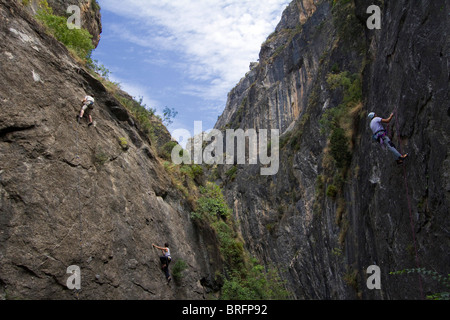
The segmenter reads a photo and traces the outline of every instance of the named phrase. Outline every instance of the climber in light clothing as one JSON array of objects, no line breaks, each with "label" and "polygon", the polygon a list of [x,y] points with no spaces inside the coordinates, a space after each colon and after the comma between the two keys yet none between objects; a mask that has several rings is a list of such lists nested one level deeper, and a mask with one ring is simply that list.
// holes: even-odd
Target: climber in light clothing
[{"label": "climber in light clothing", "polygon": [[389,118],[385,119],[379,117],[373,112],[369,113],[368,118],[371,119],[370,126],[373,133],[373,138],[381,144],[385,144],[395,157],[398,164],[402,164],[404,159],[409,155],[407,154],[401,155],[397,150],[395,146],[387,135],[387,132],[382,123],[388,123],[393,119],[394,114],[392,113]]},{"label": "climber in light clothing", "polygon": [[171,281],[171,277],[169,271],[169,264],[171,261],[171,257],[170,253],[169,244],[165,242],[164,247],[160,247],[154,244],[152,244],[153,247],[158,249],[162,251],[163,255],[163,256],[160,257],[161,265],[161,267],[165,274],[167,282],[169,283]]},{"label": "climber in light clothing", "polygon": [[94,103],[95,101],[93,97],[88,95],[82,100],[83,106],[78,117],[76,118],[80,119],[83,118],[84,114],[85,114],[88,116],[89,120],[88,126],[91,126],[93,123],[91,113],[94,107]]}]

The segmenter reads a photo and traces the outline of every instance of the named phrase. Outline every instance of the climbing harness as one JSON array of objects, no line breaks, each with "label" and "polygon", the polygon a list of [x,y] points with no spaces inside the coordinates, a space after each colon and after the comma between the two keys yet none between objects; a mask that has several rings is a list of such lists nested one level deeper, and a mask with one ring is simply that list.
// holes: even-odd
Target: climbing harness
[{"label": "climbing harness", "polygon": [[383,137],[387,135],[387,130],[381,130],[379,131],[378,131],[372,136],[373,140],[381,144],[382,146],[384,143]]}]

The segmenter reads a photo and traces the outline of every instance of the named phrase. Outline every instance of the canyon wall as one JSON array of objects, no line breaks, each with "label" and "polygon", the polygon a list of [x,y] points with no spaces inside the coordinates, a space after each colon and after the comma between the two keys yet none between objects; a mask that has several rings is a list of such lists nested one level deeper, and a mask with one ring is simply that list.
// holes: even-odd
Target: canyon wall
[{"label": "canyon wall", "polygon": [[[227,105],[216,125],[216,129],[280,129],[280,171],[274,176],[259,176],[259,165],[236,165],[235,174],[230,178],[231,165],[218,169],[217,178],[222,184],[249,250],[268,264],[275,264],[297,299],[420,299],[429,294],[445,290],[442,284],[417,274],[393,275],[389,272],[420,267],[446,275],[449,263],[449,235],[448,210],[450,206],[449,111],[449,4],[444,1],[326,1],[298,0],[290,4],[276,30],[262,46],[259,61],[229,94]],[[392,111],[396,115],[388,127],[388,134],[400,150],[409,153],[408,161],[399,166],[389,152],[372,141],[367,114],[372,111],[387,119]],[[369,290],[366,285],[367,269],[372,264],[381,268],[381,290]],[[372,14],[366,12],[371,4],[379,5],[381,13],[381,29],[368,29],[366,22]]]}]

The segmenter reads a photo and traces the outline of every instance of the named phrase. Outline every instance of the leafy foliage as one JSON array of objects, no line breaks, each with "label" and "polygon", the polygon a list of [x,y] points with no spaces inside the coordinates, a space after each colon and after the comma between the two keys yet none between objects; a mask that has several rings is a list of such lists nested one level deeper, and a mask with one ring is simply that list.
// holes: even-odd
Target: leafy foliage
[{"label": "leafy foliage", "polygon": [[168,160],[170,161],[173,148],[179,144],[175,141],[170,141],[166,143],[158,150],[158,153],[163,159]]},{"label": "leafy foliage", "polygon": [[102,166],[108,162],[110,158],[110,156],[99,147],[100,148],[96,149],[94,156],[94,163],[98,166]]},{"label": "leafy foliage", "polygon": [[99,11],[101,9],[99,3],[98,4],[97,0],[92,0],[91,3],[91,8],[95,11]]},{"label": "leafy foliage", "polygon": [[[195,164],[192,165],[186,164],[182,165],[181,165],[179,170],[181,174],[195,180],[203,175],[203,167],[199,165]],[[182,152],[184,151],[179,151]]]},{"label": "leafy foliage", "polygon": [[110,74],[111,74],[110,70],[106,68],[103,64],[99,64],[98,60],[87,59],[86,64],[88,68],[89,68],[98,74],[103,78],[108,81],[110,80]]},{"label": "leafy foliage", "polygon": [[91,54],[94,48],[92,41],[92,35],[85,29],[69,29],[67,25],[67,17],[59,16],[53,14],[51,9],[43,7],[36,16],[46,27],[51,34],[58,40],[64,44],[69,50],[71,50],[85,63],[91,59]]},{"label": "leafy foliage", "polygon": [[354,40],[360,38],[363,34],[363,27],[356,16],[354,12],[355,8],[354,1],[350,0],[332,0],[332,8],[333,24],[337,31],[338,36],[346,43],[348,49],[355,46],[361,46],[362,42]]},{"label": "leafy foliage", "polygon": [[330,139],[330,146],[331,154],[335,160],[337,168],[343,168],[348,167],[351,161],[352,156],[349,150],[349,143],[344,131],[341,127],[337,127],[333,129]]},{"label": "leafy foliage", "polygon": [[350,75],[347,71],[336,74],[330,73],[327,77],[327,83],[331,90],[343,90],[343,96],[342,103],[336,107],[326,110],[320,121],[322,134],[331,131],[336,127],[348,127],[348,121],[353,120],[352,118],[355,114],[349,112],[353,109],[356,108],[360,105],[362,98],[362,90],[361,79],[358,74],[354,74]]},{"label": "leafy foliage", "polygon": [[126,138],[124,137],[119,137],[118,139],[120,146],[124,152],[125,151],[129,149],[129,147],[128,142]]},{"label": "leafy foliage", "polygon": [[173,108],[165,107],[163,111],[163,123],[167,126],[171,125],[173,123],[173,119],[177,116],[178,112]]},{"label": "leafy foliage", "polygon": [[172,269],[172,275],[174,279],[175,282],[178,283],[183,279],[183,271],[187,269],[188,268],[187,263],[183,260],[177,260]]},{"label": "leafy foliage", "polygon": [[230,214],[231,211],[226,203],[220,187],[213,183],[209,183],[204,187],[200,187],[200,192],[202,196],[197,201],[198,208],[197,212],[198,216],[204,217],[208,217],[215,218],[227,218]]},{"label": "leafy foliage", "polygon": [[222,193],[220,187],[213,183],[209,182],[206,186],[200,188],[201,197],[197,201],[197,210],[191,214],[191,218],[198,223],[207,223],[215,232],[219,241],[220,251],[226,264],[227,271],[222,290],[221,298],[225,300],[271,299],[285,299],[288,295],[275,269],[269,269],[267,272],[264,267],[257,263],[257,259],[250,259],[244,249],[244,244],[237,233],[234,221],[231,215],[231,210],[228,206]]},{"label": "leafy foliage", "polygon": [[330,198],[335,198],[338,192],[337,187],[333,185],[329,185],[326,192],[327,196],[332,197]]},{"label": "leafy foliage", "polygon": [[277,274],[276,270],[272,268],[266,271],[264,267],[258,263],[256,259],[252,259],[250,268],[244,278],[241,274],[235,273],[231,275],[230,279],[225,281],[222,291],[222,300],[269,300],[274,299],[279,300],[288,298],[288,292],[283,287],[282,282]]},{"label": "leafy foliage", "polygon": [[337,167],[343,169],[349,167],[352,157],[350,143],[352,137],[354,133],[353,124],[359,113],[361,106],[362,95],[361,80],[359,75],[355,74],[351,75],[346,71],[336,74],[329,74],[327,78],[327,82],[331,90],[343,90],[343,96],[342,103],[336,107],[328,109],[321,118],[320,123],[322,133],[331,132],[330,139],[330,146],[331,154],[336,162]]},{"label": "leafy foliage", "polygon": [[162,126],[160,119],[155,113],[155,109],[148,107],[143,101],[143,97],[139,97],[139,101],[136,98],[130,99],[118,94],[113,94],[117,99],[131,114],[138,122],[140,127],[145,134],[147,134],[151,141],[156,144],[157,139],[155,133],[158,129],[158,126]]}]

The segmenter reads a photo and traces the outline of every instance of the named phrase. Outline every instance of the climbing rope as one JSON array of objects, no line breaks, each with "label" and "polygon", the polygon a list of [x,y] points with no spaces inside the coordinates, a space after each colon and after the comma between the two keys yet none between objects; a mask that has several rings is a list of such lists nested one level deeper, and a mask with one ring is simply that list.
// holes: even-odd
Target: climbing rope
[{"label": "climbing rope", "polygon": [[[82,232],[83,228],[82,221],[82,212],[81,203],[80,182],[80,175],[77,174],[77,191],[78,201],[79,219],[80,231],[79,236],[80,252],[80,256],[79,260],[80,264],[81,264],[83,257],[83,251]],[[80,161],[81,159],[79,155],[79,123],[77,120],[76,129],[76,153],[75,158],[79,160]],[[76,295],[78,301],[79,299],[79,294],[78,289],[74,289],[76,290]]]},{"label": "climbing rope", "polygon": [[[412,215],[412,209],[411,202],[407,180],[406,169],[404,165],[403,166],[404,182],[407,200],[409,213],[411,232],[412,230],[413,241],[414,245],[415,255],[416,264],[417,268],[420,268],[420,264],[417,247],[416,240],[416,236],[414,223]],[[403,154],[401,147],[402,143],[401,137],[399,129],[397,113],[398,105],[394,112],[395,122],[398,140],[399,148],[400,153]],[[422,299],[424,300],[424,296],[421,276],[418,273],[419,286]]]}]

